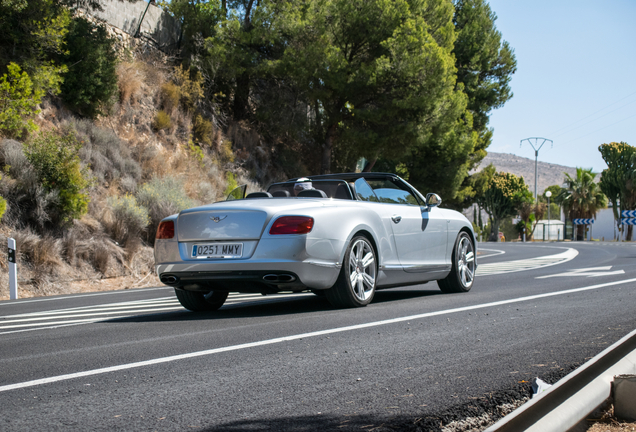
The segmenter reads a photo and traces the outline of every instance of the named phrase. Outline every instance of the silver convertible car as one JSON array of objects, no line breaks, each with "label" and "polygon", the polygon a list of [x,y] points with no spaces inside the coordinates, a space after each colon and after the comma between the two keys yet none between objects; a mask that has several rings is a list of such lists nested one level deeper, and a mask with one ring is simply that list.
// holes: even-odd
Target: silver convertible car
[{"label": "silver convertible car", "polygon": [[382,173],[346,173],[313,176],[272,184],[266,192],[256,192],[245,195],[245,185],[235,189],[225,201],[185,210],[162,220],[158,228],[155,243],[155,269],[162,283],[174,287],[180,303],[191,311],[212,311],[221,307],[230,292],[255,293],[299,292],[309,290],[328,299],[334,307],[360,307],[371,303],[375,290],[436,281],[443,292],[468,292],[473,285],[476,267],[476,242],[471,223],[459,212],[438,207],[442,198],[431,192],[425,197],[397,175]]}]

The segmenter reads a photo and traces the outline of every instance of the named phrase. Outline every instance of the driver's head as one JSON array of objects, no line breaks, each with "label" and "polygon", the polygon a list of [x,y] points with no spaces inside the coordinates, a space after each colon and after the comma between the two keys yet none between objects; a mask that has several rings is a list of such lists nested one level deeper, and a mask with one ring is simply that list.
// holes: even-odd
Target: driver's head
[{"label": "driver's head", "polygon": [[296,195],[303,190],[311,189],[312,187],[312,183],[310,179],[306,178],[299,178],[296,182],[294,186],[294,194]]}]

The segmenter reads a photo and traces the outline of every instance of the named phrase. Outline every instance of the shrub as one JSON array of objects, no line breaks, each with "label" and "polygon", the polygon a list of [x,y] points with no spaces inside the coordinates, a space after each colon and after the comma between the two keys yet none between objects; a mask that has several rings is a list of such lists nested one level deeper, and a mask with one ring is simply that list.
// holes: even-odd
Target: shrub
[{"label": "shrub", "polygon": [[7,208],[4,218],[7,224],[17,226],[26,226],[30,225],[40,228],[44,228],[45,224],[57,220],[59,204],[59,191],[55,190],[48,191],[42,186],[39,176],[24,154],[23,144],[13,140],[3,140],[0,144],[0,158],[6,176],[0,180],[0,193],[7,202]]},{"label": "shrub", "polygon": [[108,129],[97,127],[92,121],[86,120],[72,122],[70,125],[82,139],[84,144],[80,152],[80,157],[84,163],[90,165],[92,171],[94,175],[100,182],[109,181],[113,181],[123,177],[127,177],[136,181],[140,181],[142,173],[140,165],[132,158],[129,146],[118,137],[115,133]]},{"label": "shrub", "polygon": [[112,211],[114,219],[112,229],[115,240],[125,245],[138,238],[143,230],[149,225],[150,220],[147,208],[140,206],[134,196],[129,195],[118,197],[111,197],[108,201]]},{"label": "shrub", "polygon": [[171,82],[167,82],[162,84],[160,92],[161,92],[161,96],[162,104],[163,108],[168,112],[172,112],[179,107],[180,95],[180,90],[178,86]]},{"label": "shrub", "polygon": [[79,218],[87,212],[89,199],[84,191],[89,185],[86,169],[82,169],[79,156],[79,151],[81,147],[81,143],[72,132],[61,136],[48,131],[37,136],[25,144],[24,151],[26,157],[36,171],[45,191],[57,191],[59,195],[59,215],[62,222],[67,222],[73,219]]},{"label": "shrub", "polygon": [[196,142],[208,146],[212,145],[213,133],[213,126],[211,121],[204,119],[201,115],[197,115],[195,118],[193,130],[193,137]]},{"label": "shrub", "polygon": [[198,71],[185,69],[181,66],[177,66],[174,71],[174,81],[179,89],[180,100],[183,105],[188,111],[192,112],[192,111],[204,95],[204,78]]},{"label": "shrub", "polygon": [[156,177],[142,186],[137,193],[137,202],[148,210],[151,221],[148,231],[147,239],[149,243],[154,244],[154,235],[159,222],[164,218],[180,211],[194,206],[195,202],[186,195],[183,183],[173,177],[168,176],[161,178]]},{"label": "shrub", "polygon": [[14,237],[16,241],[17,251],[21,258],[25,261],[31,264],[41,272],[45,271],[49,272],[57,267],[61,264],[60,256],[62,255],[61,241],[48,235],[43,237],[39,236],[28,229],[27,230],[15,232]]},{"label": "shrub", "polygon": [[232,150],[232,145],[231,141],[230,141],[225,140],[221,145],[220,150],[220,154],[221,158],[224,162],[228,162],[230,163],[234,162],[234,154]]},{"label": "shrub", "polygon": [[100,114],[106,114],[113,105],[115,96],[118,90],[117,81],[117,55],[114,48],[115,44],[115,39],[108,36],[105,25],[96,25],[81,17],[72,20],[66,39],[66,45],[69,51],[64,60],[68,67],[61,89],[63,98],[71,108],[80,114],[93,118]]},{"label": "shrub", "polygon": [[189,151],[192,156],[199,164],[201,168],[205,167],[204,161],[205,155],[203,151],[200,146],[195,145],[192,141],[189,141],[188,146]]},{"label": "shrub", "polygon": [[42,90],[33,90],[33,84],[29,75],[25,72],[20,73],[21,69],[15,62],[8,65],[8,74],[4,74],[0,79],[0,131],[5,133],[8,136],[21,137],[24,131],[31,132],[38,128],[30,117],[38,113],[37,106],[40,102],[43,95]]},{"label": "shrub", "polygon": [[236,180],[236,175],[230,172],[227,172],[226,175],[227,182],[227,186],[224,192],[224,196],[226,196],[230,194],[233,190],[239,186]]},{"label": "shrub", "polygon": [[161,110],[157,112],[153,125],[154,129],[158,131],[160,130],[169,129],[172,127],[172,122],[169,114],[164,111],[165,110]]},{"label": "shrub", "polygon": [[7,208],[7,201],[2,197],[0,197],[0,220],[1,220],[5,213]]},{"label": "shrub", "polygon": [[118,84],[120,95],[120,101],[123,103],[136,99],[143,84],[143,76],[141,71],[137,67],[136,63],[120,63],[117,68]]}]

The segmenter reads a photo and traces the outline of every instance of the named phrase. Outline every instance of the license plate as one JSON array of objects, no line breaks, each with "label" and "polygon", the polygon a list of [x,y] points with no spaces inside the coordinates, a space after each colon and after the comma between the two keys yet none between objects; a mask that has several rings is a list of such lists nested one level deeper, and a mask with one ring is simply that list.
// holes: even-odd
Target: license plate
[{"label": "license plate", "polygon": [[238,258],[242,257],[242,251],[243,243],[214,243],[212,244],[195,244],[192,248],[192,258],[200,259],[211,258]]}]

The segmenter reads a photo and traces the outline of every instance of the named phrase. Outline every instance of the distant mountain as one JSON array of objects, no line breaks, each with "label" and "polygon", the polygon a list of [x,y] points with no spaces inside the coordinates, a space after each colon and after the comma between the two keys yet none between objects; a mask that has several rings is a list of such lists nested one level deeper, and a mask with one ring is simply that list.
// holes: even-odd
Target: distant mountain
[{"label": "distant mountain", "polygon": [[[477,172],[492,163],[498,171],[508,172],[523,177],[530,190],[534,193],[535,162],[534,159],[527,158],[505,153],[489,152],[475,172]],[[537,164],[538,176],[538,180],[537,184],[538,194],[542,194],[547,187],[553,185],[563,185],[566,172],[572,177],[576,177],[576,168],[539,161]]]}]

